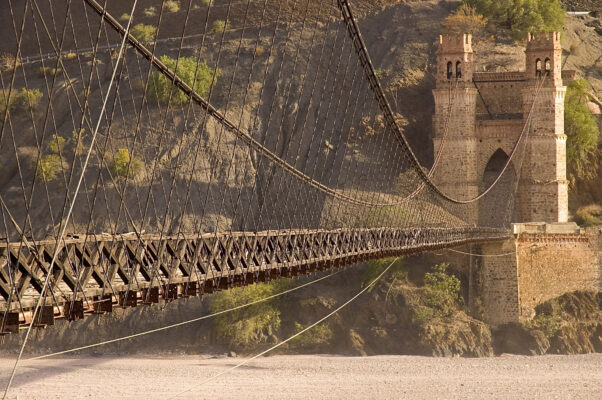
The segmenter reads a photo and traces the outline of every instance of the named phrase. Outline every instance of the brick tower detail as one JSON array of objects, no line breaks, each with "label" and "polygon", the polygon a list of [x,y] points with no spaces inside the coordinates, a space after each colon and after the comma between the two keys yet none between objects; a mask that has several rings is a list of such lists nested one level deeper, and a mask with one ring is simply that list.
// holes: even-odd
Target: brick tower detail
[{"label": "brick tower detail", "polygon": [[564,100],[567,88],[563,86],[561,63],[562,50],[559,33],[554,32],[549,34],[529,35],[526,51],[526,86],[522,91],[525,123],[531,107],[533,107],[529,138],[527,144],[527,153],[522,172],[522,186],[517,205],[525,221],[567,222],[568,217],[568,182],[566,176],[566,137],[564,133]]},{"label": "brick tower detail", "polygon": [[[433,91],[435,110],[433,118],[433,140],[435,155],[443,145],[443,152],[434,179],[444,193],[459,199],[471,199],[490,185],[506,162],[524,127],[528,127],[528,134],[522,166],[517,158],[512,161],[505,175],[509,182],[518,182],[518,191],[510,222],[566,222],[568,217],[568,201],[566,173],[566,137],[564,133],[564,98],[566,91],[564,84],[574,78],[574,72],[561,70],[561,58],[560,33],[529,35],[527,44],[525,70],[509,72],[475,72],[471,35],[438,38],[436,85]],[[482,218],[496,213],[510,215],[501,209],[507,201],[496,204],[476,205],[464,217],[470,222],[486,224]],[[500,187],[495,195],[489,196],[491,202],[508,199],[508,190]],[[530,123],[526,125],[530,113]]]},{"label": "brick tower detail", "polygon": [[[458,37],[446,37],[440,36],[437,54],[437,67],[436,86],[433,92],[435,107],[435,113],[433,117],[434,137],[434,149],[436,155],[442,145],[445,156],[441,158],[438,168],[442,171],[455,171],[454,174],[436,175],[437,185],[447,194],[455,198],[468,199],[477,195],[479,189],[476,165],[477,161],[478,141],[475,134],[476,101],[478,93],[473,83],[473,55],[471,35],[466,34]],[[464,216],[468,221],[476,222],[478,217],[476,208]]]}]

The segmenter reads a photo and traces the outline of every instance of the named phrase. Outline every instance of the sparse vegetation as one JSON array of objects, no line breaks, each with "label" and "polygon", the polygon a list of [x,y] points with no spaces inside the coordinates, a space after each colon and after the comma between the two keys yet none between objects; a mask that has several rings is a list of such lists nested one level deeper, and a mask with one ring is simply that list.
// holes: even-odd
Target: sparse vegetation
[{"label": "sparse vegetation", "polygon": [[128,21],[131,17],[129,13],[123,13],[120,17],[119,19],[124,22]]},{"label": "sparse vegetation", "polygon": [[62,164],[63,158],[58,154],[46,154],[39,158],[35,166],[35,173],[38,178],[48,182],[55,180],[58,176],[62,168]]},{"label": "sparse vegetation", "polygon": [[153,6],[149,7],[144,10],[144,15],[147,17],[154,17],[156,14],[156,8]]},{"label": "sparse vegetation", "polygon": [[449,15],[444,21],[442,25],[442,33],[450,35],[451,34],[457,35],[460,34],[469,33],[475,36],[479,36],[482,34],[487,23],[487,18],[477,12],[475,8],[466,4],[461,4],[456,11]]},{"label": "sparse vegetation", "polygon": [[40,67],[38,71],[40,76],[40,77],[44,78],[48,76],[51,77],[55,76],[63,71],[60,67],[55,68],[53,67]]},{"label": "sparse vegetation", "polygon": [[18,108],[22,110],[29,110],[29,107],[34,110],[38,107],[43,95],[39,89],[28,89],[24,88],[20,90],[14,89],[8,99],[9,89],[0,90],[0,114],[6,113],[7,108],[10,113],[11,112]]},{"label": "sparse vegetation", "polygon": [[562,317],[555,313],[551,314],[539,313],[527,324],[528,327],[542,331],[547,338],[550,339],[557,333],[560,328],[562,324]]},{"label": "sparse vegetation", "polygon": [[[197,60],[192,57],[183,57],[178,60],[176,70],[176,60],[166,56],[162,56],[161,60],[170,70],[175,71],[178,76],[187,84],[191,86],[199,95],[204,96],[208,93],[212,84],[216,82],[221,73],[219,69],[215,71],[209,67],[204,62],[200,62],[197,68]],[[180,105],[187,104],[189,100],[188,96],[173,84],[169,79],[159,72],[155,72],[152,76],[147,89],[147,94],[150,99],[156,102],[164,104],[169,102],[173,105]]]},{"label": "sparse vegetation", "polygon": [[[291,346],[299,348],[313,348],[329,344],[333,336],[333,332],[329,325],[325,323],[323,323],[316,326],[296,337],[290,342]],[[306,328],[301,324],[295,321],[295,330],[298,332]]]},{"label": "sparse vegetation", "polygon": [[584,226],[593,226],[602,225],[602,206],[595,204],[591,204],[586,206],[581,207],[576,211],[574,219],[579,225]]},{"label": "sparse vegetation", "polygon": [[16,60],[14,56],[12,54],[8,53],[2,53],[0,56],[0,69],[7,71],[13,70],[15,68],[21,65],[21,62]]},{"label": "sparse vegetation", "polygon": [[230,23],[229,21],[219,20],[215,20],[212,26],[212,33],[215,34],[221,33],[225,31],[227,31],[231,29]]},{"label": "sparse vegetation", "polygon": [[599,145],[600,139],[600,132],[596,120],[587,107],[587,103],[590,99],[591,87],[589,83],[583,79],[576,79],[568,85],[565,101],[565,133],[567,136],[567,170],[570,181],[574,183],[576,178],[589,179],[595,177],[597,174],[600,151]]},{"label": "sparse vegetation", "polygon": [[118,152],[113,161],[110,167],[110,171],[114,176],[123,178],[136,176],[143,168],[143,163],[141,159],[137,156],[131,157],[128,149],[124,148],[119,148]]},{"label": "sparse vegetation", "polygon": [[149,25],[140,23],[131,28],[131,33],[134,37],[140,41],[145,42],[153,40],[155,37],[156,31],[156,27]]},{"label": "sparse vegetation", "polygon": [[[246,349],[251,348],[261,343],[269,342],[279,329],[281,323],[280,312],[273,302],[263,302],[216,317],[215,323],[216,335],[227,344],[237,349]],[[278,279],[268,284],[260,283],[250,286],[220,292],[215,295],[210,306],[212,312],[217,312],[261,299],[285,290],[290,287],[292,281],[288,279]]]},{"label": "sparse vegetation", "polygon": [[30,106],[34,111],[38,107],[43,97],[43,93],[38,89],[28,89],[22,88],[18,93],[16,100],[19,106],[23,107],[23,109],[29,109]]},{"label": "sparse vegetation", "polygon": [[432,272],[425,274],[424,281],[425,285],[423,289],[424,301],[424,305],[415,310],[414,315],[415,322],[420,326],[424,326],[434,318],[444,318],[449,316],[456,309],[461,298],[459,294],[460,288],[460,280],[456,277],[447,273],[448,264],[442,263],[435,266]]},{"label": "sparse vegetation", "polygon": [[72,60],[76,58],[77,58],[77,54],[74,52],[70,52],[62,56],[66,60]]},{"label": "sparse vegetation", "polygon": [[178,12],[180,9],[180,2],[178,1],[172,0],[169,0],[165,1],[165,6],[168,11],[174,13]]},{"label": "sparse vegetation", "polygon": [[[362,276],[362,285],[363,287],[369,284],[377,278],[395,259],[393,258],[385,258],[370,262],[368,267],[364,272]],[[401,281],[405,281],[408,277],[408,268],[400,257],[390,268],[389,273],[392,278]],[[373,286],[367,291],[369,292],[376,286]]]},{"label": "sparse vegetation", "polygon": [[55,134],[53,134],[48,144],[48,147],[51,152],[57,154],[63,154],[64,150],[65,142],[66,142],[65,138]]},{"label": "sparse vegetation", "polygon": [[515,41],[520,41],[525,40],[528,33],[548,32],[561,30],[564,23],[565,12],[561,4],[561,0],[464,0],[462,3],[473,8],[480,14],[487,18],[492,31],[499,31],[500,28],[508,31]]}]

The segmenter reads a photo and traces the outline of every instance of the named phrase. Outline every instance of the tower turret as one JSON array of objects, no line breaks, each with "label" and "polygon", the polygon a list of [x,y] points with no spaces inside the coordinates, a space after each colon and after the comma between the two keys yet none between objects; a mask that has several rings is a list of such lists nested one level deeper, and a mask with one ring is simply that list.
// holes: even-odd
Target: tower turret
[{"label": "tower turret", "polygon": [[[453,197],[462,199],[474,197],[478,193],[477,170],[477,148],[478,142],[475,131],[476,103],[478,92],[473,83],[473,61],[472,38],[469,34],[451,36],[440,36],[438,41],[436,87],[433,91],[435,106],[435,113],[433,117],[434,136],[433,140],[435,155],[444,146],[443,151],[447,156],[441,158],[441,164],[438,168],[439,173],[434,176],[443,191]],[[469,211],[464,217],[468,221],[477,222],[478,212],[476,205],[474,210]]]},{"label": "tower turret", "polygon": [[566,90],[562,81],[560,33],[553,32],[534,35],[529,34],[526,52],[526,85],[522,92],[524,122],[527,123],[527,117],[531,115],[530,129],[527,145],[527,151],[522,170],[522,182],[518,201],[523,221],[566,222],[568,218],[568,182],[566,178],[566,137],[564,133],[564,101]]}]

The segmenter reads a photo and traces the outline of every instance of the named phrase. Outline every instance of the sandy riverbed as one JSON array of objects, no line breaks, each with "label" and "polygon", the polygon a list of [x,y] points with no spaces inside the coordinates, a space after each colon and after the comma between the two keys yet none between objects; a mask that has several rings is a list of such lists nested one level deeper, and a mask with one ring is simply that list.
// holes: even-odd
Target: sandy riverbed
[{"label": "sandy riverbed", "polygon": [[[240,358],[211,358],[200,356],[157,357],[153,358],[76,357],[26,362],[21,366],[9,395],[8,399],[167,399],[184,389],[194,388],[178,399],[347,399],[448,399],[452,398],[487,399],[566,399],[570,398],[599,399],[602,394],[602,354],[577,356],[544,356],[538,357],[506,356],[474,359],[401,356],[351,357],[317,356],[277,356],[259,359],[200,386],[202,381],[240,362]],[[4,388],[13,360],[0,358],[0,382]]]}]

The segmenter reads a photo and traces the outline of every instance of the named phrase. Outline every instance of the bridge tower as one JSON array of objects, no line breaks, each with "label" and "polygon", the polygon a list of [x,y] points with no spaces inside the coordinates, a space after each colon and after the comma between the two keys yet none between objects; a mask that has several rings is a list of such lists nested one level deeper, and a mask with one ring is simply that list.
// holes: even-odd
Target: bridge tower
[{"label": "bridge tower", "polygon": [[[437,154],[442,145],[445,156],[441,158],[438,170],[442,172],[435,175],[435,179],[443,192],[455,198],[464,199],[472,198],[478,194],[479,184],[477,180],[477,160],[478,142],[475,130],[476,104],[478,92],[473,83],[473,74],[474,70],[473,61],[472,38],[470,34],[465,34],[460,36],[440,36],[437,53],[437,65],[436,86],[433,92],[435,107],[435,112],[433,117],[434,143],[434,153]],[[467,221],[478,222],[478,209],[475,204],[474,210],[470,210],[465,217]]]},{"label": "bridge tower", "polygon": [[[563,84],[562,76],[560,32],[534,34],[529,34],[526,51],[525,87],[522,91],[523,103],[523,118],[525,123],[532,106],[533,109],[525,159],[523,164],[517,205],[522,221],[555,222],[568,222],[568,182],[566,176],[566,137],[564,133],[564,101],[566,88]],[[537,93],[535,103],[532,102]],[[543,86],[539,88],[543,79]]]}]

